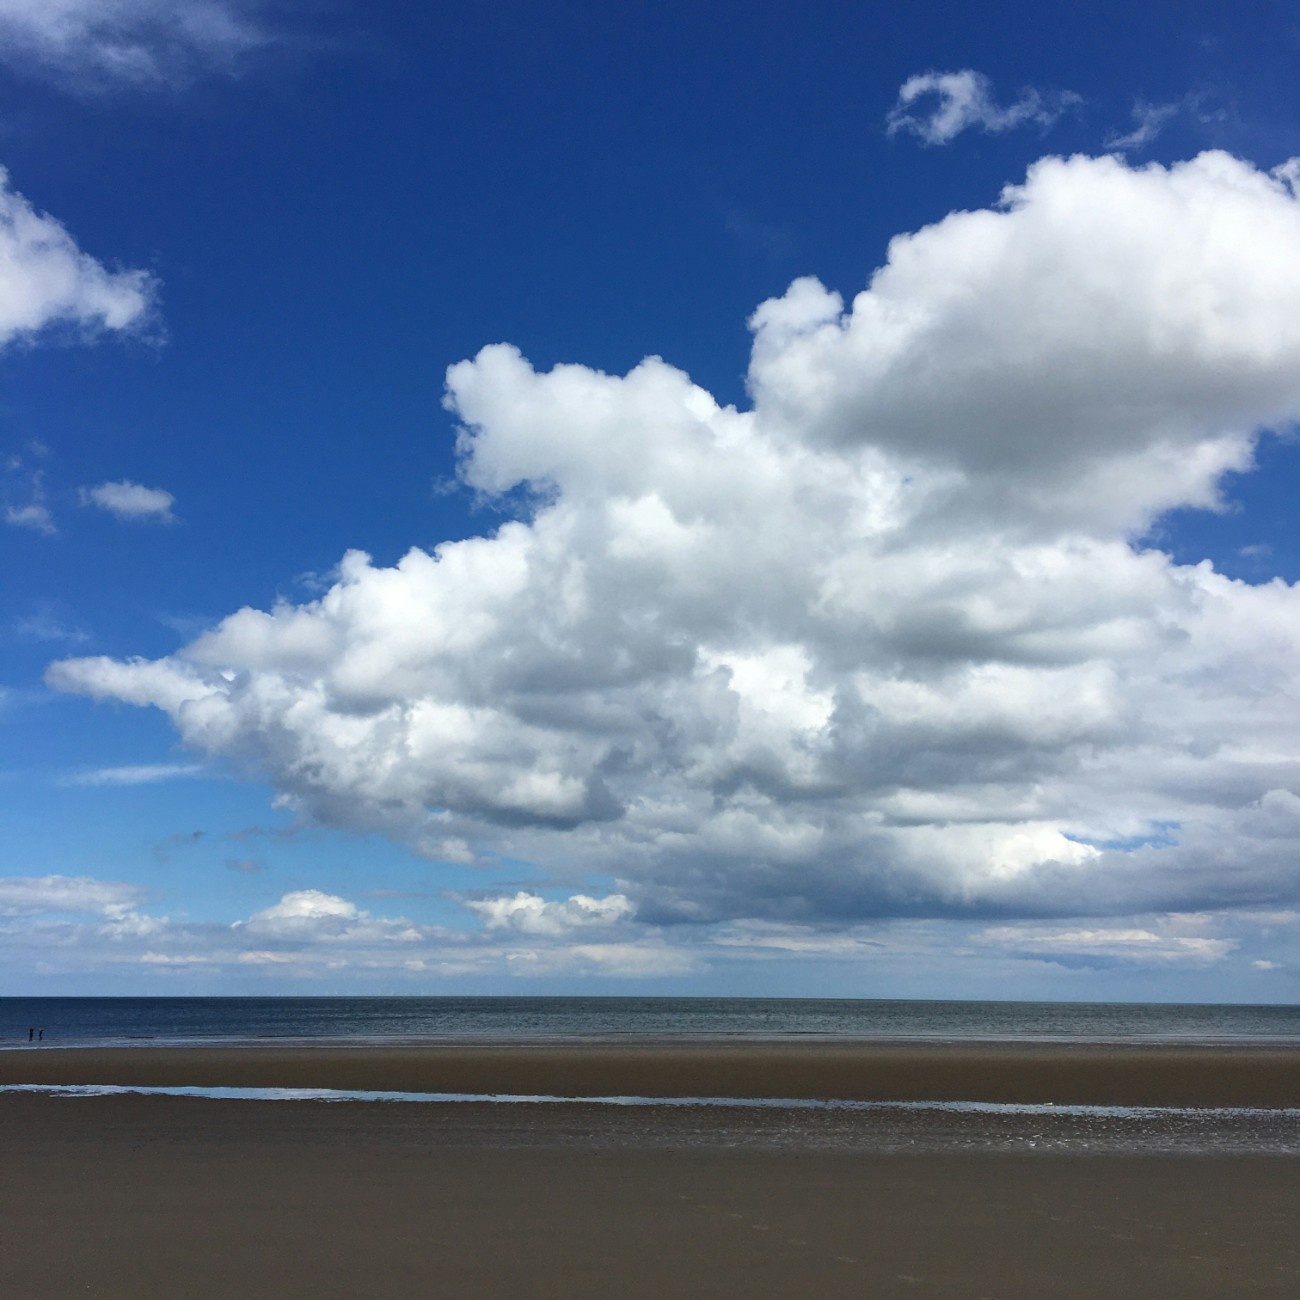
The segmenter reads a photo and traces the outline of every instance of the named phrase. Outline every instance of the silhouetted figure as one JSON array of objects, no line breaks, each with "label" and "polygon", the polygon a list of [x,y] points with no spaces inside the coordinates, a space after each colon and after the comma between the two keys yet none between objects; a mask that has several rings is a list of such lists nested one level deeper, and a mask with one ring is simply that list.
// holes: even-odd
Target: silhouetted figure
[{"label": "silhouetted figure", "polygon": [[38,1042],[43,1040],[44,1030],[42,1026],[38,1031]]},{"label": "silhouetted figure", "polygon": [[34,1035],[34,1028],[29,1026],[29,1042],[33,1041]]}]

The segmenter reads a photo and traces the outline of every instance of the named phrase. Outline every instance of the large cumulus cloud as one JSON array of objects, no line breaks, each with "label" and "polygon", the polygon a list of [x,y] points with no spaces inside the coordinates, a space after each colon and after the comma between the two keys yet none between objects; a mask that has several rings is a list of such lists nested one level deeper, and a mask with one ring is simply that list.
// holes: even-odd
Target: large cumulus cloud
[{"label": "large cumulus cloud", "polygon": [[572,364],[539,374],[512,346],[494,345],[448,371],[447,404],[459,421],[460,474],[469,489],[528,505],[494,534],[410,552],[391,568],[353,551],[319,601],[237,612],[175,655],[158,661],[65,660],[49,670],[55,687],[166,710],[187,745],[271,781],[306,817],[388,834],[439,860],[525,859],[561,879],[609,878],[642,920],[810,920],[897,915],[1058,915],[1281,903],[1300,894],[1300,594],[1280,581],[1252,587],[1138,544],[1153,520],[1174,506],[1216,507],[1223,473],[1250,467],[1255,438],[1300,416],[1300,207],[1287,179],[1213,152],[1177,166],[1133,169],[1117,158],[1043,159],[990,210],[957,213],[891,243],[886,262],[850,306],[814,280],[800,280],[754,313],[749,410],[728,408],[655,357],[620,377]]}]

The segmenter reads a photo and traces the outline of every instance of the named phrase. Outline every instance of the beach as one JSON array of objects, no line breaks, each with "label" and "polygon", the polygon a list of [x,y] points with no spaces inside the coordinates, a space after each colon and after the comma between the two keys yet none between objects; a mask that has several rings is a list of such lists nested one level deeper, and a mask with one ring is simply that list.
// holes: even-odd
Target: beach
[{"label": "beach", "polygon": [[[1297,1121],[1267,1114],[1296,1102],[1300,1055],[1293,1049],[976,1044],[554,1043],[339,1047],[61,1049],[0,1052],[0,1083],[328,1088],[587,1097],[839,1098],[904,1104],[879,1110],[471,1102],[415,1103],[229,1100],[175,1096],[0,1094],[0,1133],[7,1176],[0,1182],[0,1293],[16,1296],[807,1296],[1096,1297],[1294,1295],[1300,1290],[1300,1158],[1280,1153]],[[1004,1104],[1264,1108],[1234,1139],[1229,1111],[1179,1131],[1179,1119],[944,1109],[960,1100]]]}]

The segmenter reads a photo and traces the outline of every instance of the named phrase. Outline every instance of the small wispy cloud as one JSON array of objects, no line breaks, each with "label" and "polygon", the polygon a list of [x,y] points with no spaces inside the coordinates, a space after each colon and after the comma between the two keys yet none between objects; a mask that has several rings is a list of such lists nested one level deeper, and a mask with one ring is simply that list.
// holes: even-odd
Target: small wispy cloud
[{"label": "small wispy cloud", "polygon": [[31,614],[15,618],[13,626],[15,634],[23,640],[48,643],[83,644],[90,640],[90,633],[61,616],[55,607],[44,605]]},{"label": "small wispy cloud", "polygon": [[[31,467],[29,454],[10,454],[0,462],[0,492],[4,501],[3,518],[10,526],[31,530],[48,536],[55,535],[58,531],[51,512],[46,503],[45,470]],[[44,456],[49,453],[39,444],[33,444],[28,453]],[[4,250],[0,249],[0,261]]]},{"label": "small wispy cloud", "polygon": [[1132,111],[1133,126],[1128,132],[1111,134],[1105,141],[1106,148],[1119,152],[1136,151],[1146,147],[1155,140],[1165,125],[1185,106],[1182,101],[1159,104],[1151,104],[1139,99],[1134,105]]},{"label": "small wispy cloud", "polygon": [[48,507],[40,502],[35,501],[19,507],[6,506],[4,510],[5,522],[12,526],[27,529],[49,536],[56,534],[57,530]]},{"label": "small wispy cloud", "polygon": [[1195,933],[1180,933],[1176,924],[1158,923],[1145,925],[1064,928],[1024,925],[993,927],[976,936],[977,942],[997,946],[1022,955],[1033,955],[1060,962],[1124,962],[1161,964],[1176,962],[1207,964],[1222,960],[1238,946],[1236,940]]},{"label": "small wispy cloud", "polygon": [[101,90],[118,83],[145,88],[183,85],[207,68],[233,74],[250,54],[272,42],[272,36],[257,18],[254,0],[0,0],[0,59],[25,75],[53,80],[73,90]]},{"label": "small wispy cloud", "polygon": [[1113,131],[1105,140],[1105,147],[1115,153],[1140,152],[1153,143],[1165,128],[1179,118],[1196,127],[1209,128],[1227,121],[1232,114],[1225,108],[1212,88],[1203,87],[1192,90],[1179,99],[1155,104],[1141,98],[1134,101],[1131,111],[1132,127],[1126,131]]},{"label": "small wispy cloud", "polygon": [[153,765],[134,765],[100,768],[67,775],[62,779],[61,784],[73,786],[95,787],[144,785],[176,779],[197,777],[204,774],[204,768],[198,764],[157,764]]},{"label": "small wispy cloud", "polygon": [[908,78],[900,89],[896,103],[886,118],[888,134],[912,133],[928,145],[945,145],[966,129],[977,129],[986,133],[998,133],[1024,126],[1050,127],[1069,109],[1083,103],[1082,97],[1070,91],[1043,91],[1026,87],[1014,102],[1004,105],[997,103],[989,77],[970,68],[951,72],[928,71]]},{"label": "small wispy cloud", "polygon": [[140,522],[175,523],[175,518],[172,509],[175,503],[175,495],[160,488],[152,488],[127,480],[104,482],[98,486],[80,489],[81,504],[104,509],[122,521]]}]

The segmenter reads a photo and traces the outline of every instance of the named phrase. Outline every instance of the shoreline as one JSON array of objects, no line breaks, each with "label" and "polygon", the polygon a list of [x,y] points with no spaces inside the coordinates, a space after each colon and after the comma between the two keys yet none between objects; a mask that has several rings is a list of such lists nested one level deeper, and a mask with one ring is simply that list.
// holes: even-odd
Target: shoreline
[{"label": "shoreline", "polygon": [[871,1102],[955,1102],[1069,1106],[1286,1109],[1300,1106],[1300,1047],[1203,1045],[814,1042],[661,1040],[632,1042],[432,1043],[418,1045],[166,1046],[22,1048],[0,1052],[0,1084],[287,1088],[510,1096],[783,1099]]},{"label": "shoreline", "polygon": [[28,1041],[21,1038],[0,1042],[0,1054],[30,1050],[100,1050],[150,1048],[336,1047],[340,1048],[497,1047],[677,1046],[682,1047],[744,1046],[784,1047],[801,1045],[861,1048],[975,1048],[1032,1047],[1098,1049],[1106,1048],[1289,1051],[1300,1051],[1300,1035],[1223,1036],[1165,1035],[1008,1035],[878,1034],[856,1037],[830,1033],[791,1033],[637,1032],[452,1034],[314,1036],[285,1034],[198,1036],[140,1034],[98,1038]]}]

